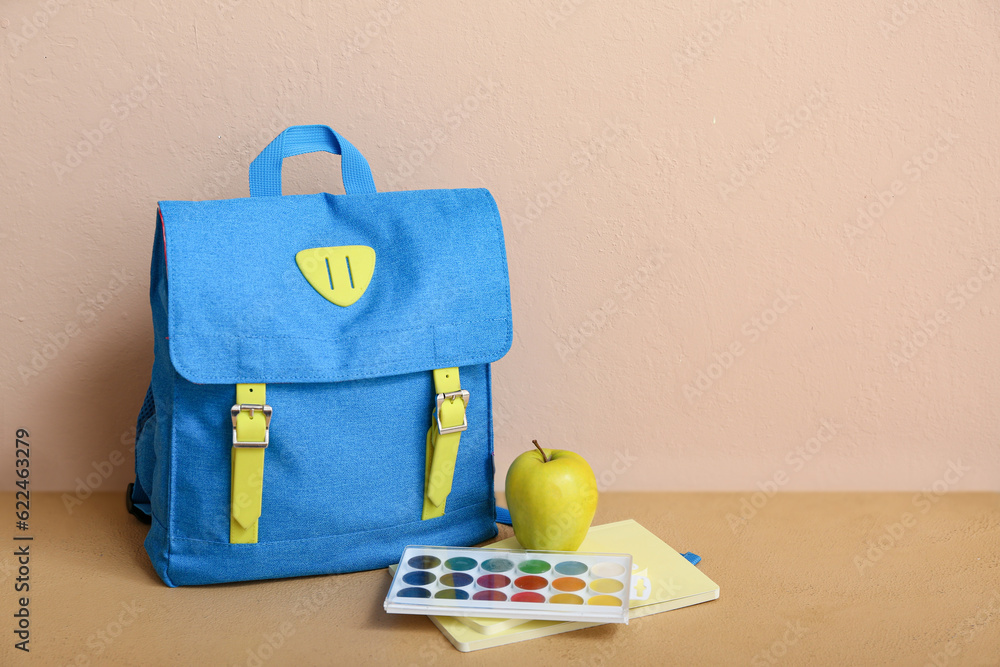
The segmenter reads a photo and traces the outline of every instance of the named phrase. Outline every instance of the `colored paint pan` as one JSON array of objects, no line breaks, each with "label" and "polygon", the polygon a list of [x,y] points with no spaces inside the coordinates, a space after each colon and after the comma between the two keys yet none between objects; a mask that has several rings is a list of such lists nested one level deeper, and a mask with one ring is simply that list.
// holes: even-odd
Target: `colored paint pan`
[{"label": "colored paint pan", "polygon": [[627,623],[632,565],[631,556],[624,554],[604,554],[572,552],[520,551],[445,547],[411,546],[404,551],[384,605],[387,612],[490,619],[528,619],[566,621]]}]

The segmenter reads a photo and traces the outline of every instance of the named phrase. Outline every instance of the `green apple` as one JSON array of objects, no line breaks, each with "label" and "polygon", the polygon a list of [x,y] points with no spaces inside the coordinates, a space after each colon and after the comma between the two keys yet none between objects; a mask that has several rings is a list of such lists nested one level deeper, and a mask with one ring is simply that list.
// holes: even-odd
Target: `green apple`
[{"label": "green apple", "polygon": [[598,496],[596,477],[588,463],[579,455],[571,451],[543,449],[533,440],[536,449],[522,453],[513,461],[506,475],[505,493],[516,538],[523,548],[539,550],[575,551],[586,536],[596,511]]}]

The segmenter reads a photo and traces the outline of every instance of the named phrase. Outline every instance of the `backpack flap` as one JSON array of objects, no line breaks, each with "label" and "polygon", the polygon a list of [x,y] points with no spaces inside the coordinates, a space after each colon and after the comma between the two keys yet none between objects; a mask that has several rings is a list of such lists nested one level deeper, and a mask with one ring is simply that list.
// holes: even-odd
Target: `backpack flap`
[{"label": "backpack flap", "polygon": [[[484,188],[345,195],[325,194],[196,202],[160,201],[167,271],[167,303],[170,358],[179,375],[194,383],[205,384],[338,382],[494,362],[508,352],[513,337],[507,266],[499,214],[492,196]],[[303,251],[345,247],[371,248],[375,258],[367,287],[349,306],[338,305],[321,294],[295,259]],[[338,265],[333,253],[321,265],[334,292],[345,276],[350,284],[356,267]],[[317,259],[309,263],[314,283]]]}]

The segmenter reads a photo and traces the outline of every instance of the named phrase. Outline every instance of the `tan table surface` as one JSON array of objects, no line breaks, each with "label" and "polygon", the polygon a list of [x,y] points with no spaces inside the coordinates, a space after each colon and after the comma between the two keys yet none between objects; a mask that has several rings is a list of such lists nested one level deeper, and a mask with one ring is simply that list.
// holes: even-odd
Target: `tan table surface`
[{"label": "tan table surface", "polygon": [[[595,524],[634,518],[681,552],[690,550],[704,557],[700,567],[721,586],[718,601],[638,619],[627,625],[608,625],[466,654],[456,651],[426,618],[385,614],[381,606],[390,580],[384,570],[343,575],[169,590],[156,576],[141,545],[147,528],[124,511],[123,493],[95,494],[69,515],[57,494],[32,494],[30,531],[30,656],[13,649],[15,594],[14,540],[13,493],[0,494],[0,507],[10,508],[0,558],[1,664],[282,665],[383,664],[406,665],[492,664],[657,665],[1000,665],[1000,494],[953,494],[915,501],[914,494],[779,494],[769,499],[745,525],[734,532],[727,519],[751,493],[609,493],[602,496]],[[885,549],[865,554],[880,541]],[[509,527],[501,527],[500,538],[511,535]],[[869,566],[855,559],[872,556]]]}]

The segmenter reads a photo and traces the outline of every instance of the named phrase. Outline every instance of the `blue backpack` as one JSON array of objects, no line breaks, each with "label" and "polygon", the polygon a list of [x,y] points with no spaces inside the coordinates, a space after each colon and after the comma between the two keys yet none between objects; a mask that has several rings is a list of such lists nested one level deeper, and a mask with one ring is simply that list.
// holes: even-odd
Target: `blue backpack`
[{"label": "blue backpack", "polygon": [[[294,126],[279,134],[250,165],[250,198],[197,202],[159,201],[150,278],[150,298],[155,337],[151,383],[136,424],[136,482],[127,491],[128,510],[151,525],[144,545],[157,573],[169,587],[375,569],[397,561],[406,544],[471,545],[496,536],[490,366],[511,348],[512,322],[504,239],[496,203],[485,188],[377,193],[367,161],[350,143],[326,126]],[[281,196],[282,159],[316,150],[340,154],[346,195]]]}]

